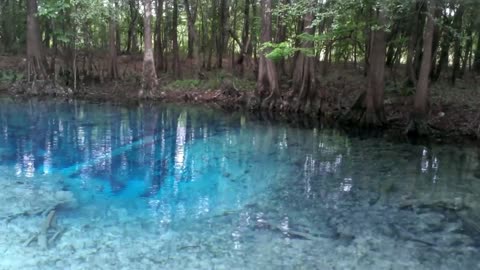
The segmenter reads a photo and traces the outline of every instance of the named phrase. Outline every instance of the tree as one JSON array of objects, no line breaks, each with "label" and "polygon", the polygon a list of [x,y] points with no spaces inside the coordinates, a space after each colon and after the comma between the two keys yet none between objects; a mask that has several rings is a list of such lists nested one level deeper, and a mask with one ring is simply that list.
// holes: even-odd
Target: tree
[{"label": "tree", "polygon": [[173,0],[173,9],[172,30],[173,52],[173,66],[172,68],[174,73],[174,77],[178,79],[181,75],[180,58],[179,54],[178,33],[178,0]]},{"label": "tree", "polygon": [[36,0],[27,0],[27,76],[29,81],[39,79],[47,79],[47,62],[43,50],[43,44],[40,37],[40,30],[38,16],[38,8]]},{"label": "tree", "polygon": [[[460,54],[462,53],[461,38],[458,34],[454,36],[454,50],[452,70],[451,81],[452,84],[455,84],[457,78],[460,70],[460,63],[462,55]],[[453,28],[457,33],[461,33],[461,31],[463,24],[463,17],[465,9],[463,4],[460,4],[456,11],[453,21]]]},{"label": "tree", "polygon": [[163,35],[164,29],[162,29],[163,25],[163,14],[164,8],[163,10],[164,1],[162,0],[157,0],[156,2],[155,0],[157,7],[156,11],[157,17],[156,15],[155,37],[155,51],[156,55],[155,57],[157,66],[157,70],[160,71],[164,69],[164,48]]},{"label": "tree", "polygon": [[127,38],[127,46],[126,51],[128,54],[132,52],[136,52],[138,51],[137,44],[137,22],[139,15],[138,9],[137,6],[137,0],[128,0],[129,12],[128,20],[129,19]]},{"label": "tree", "polygon": [[197,17],[198,0],[194,0],[192,3],[190,0],[184,0],[185,9],[187,17],[188,39],[188,52],[187,57],[190,59],[194,59],[192,58],[199,56],[195,52],[197,46],[195,43],[197,39],[197,35],[195,27],[195,24]]},{"label": "tree", "polygon": [[227,32],[228,24],[227,26],[228,14],[228,7],[227,0],[220,0],[219,17],[219,25],[217,39],[217,66],[218,68],[222,68],[223,64],[223,58],[228,36],[227,37]]},{"label": "tree", "polygon": [[361,122],[368,126],[369,125],[374,126],[383,125],[386,121],[384,110],[384,81],[386,45],[385,32],[384,28],[386,24],[386,20],[384,11],[381,7],[377,12],[379,24],[378,28],[373,31],[372,42],[369,65],[368,80],[368,85],[366,97],[366,112],[364,118]]},{"label": "tree", "polygon": [[194,76],[198,76],[199,72],[200,72],[199,67],[199,46],[197,43],[198,39],[197,38],[197,32],[195,26],[195,24],[197,17],[198,0],[194,0],[195,2],[191,4],[190,0],[184,0],[185,8],[187,16],[188,40],[188,53],[187,57],[196,62],[192,64],[194,72]]},{"label": "tree", "polygon": [[416,91],[414,99],[414,105],[407,128],[407,134],[415,134],[424,135],[429,133],[429,130],[427,122],[428,106],[428,97],[429,77],[431,66],[432,48],[434,28],[434,23],[433,12],[435,7],[434,0],[428,1],[427,21],[424,35],[423,54],[418,82],[416,87]]},{"label": "tree", "polygon": [[293,82],[292,86],[293,94],[296,99],[296,103],[293,107],[296,112],[301,110],[307,113],[318,113],[320,109],[319,105],[314,103],[317,95],[315,70],[316,60],[314,52],[314,42],[312,38],[315,33],[315,27],[312,25],[314,18],[313,12],[308,12],[304,17],[304,23],[303,21],[304,31],[303,41],[301,45],[302,51],[300,51],[295,60],[295,69],[293,75]]},{"label": "tree", "polygon": [[362,126],[382,126],[386,121],[384,109],[384,81],[386,49],[386,44],[385,29],[386,23],[385,12],[382,6],[376,11],[377,15],[378,24],[372,32],[371,37],[371,41],[369,57],[368,82],[368,89],[361,95],[353,106],[350,117]]},{"label": "tree", "polygon": [[419,53],[417,53],[421,38],[423,26],[422,18],[423,4],[423,0],[415,0],[412,13],[413,17],[410,26],[411,32],[409,37],[408,48],[406,63],[406,69],[407,85],[415,85],[417,82],[417,75],[416,71],[415,64],[418,60]]},{"label": "tree", "polygon": [[[112,80],[116,80],[118,77],[117,53],[117,30],[115,14],[111,14],[109,20],[109,51],[110,57],[109,70],[110,76]],[[111,5],[110,9],[115,10],[116,5]]]},{"label": "tree", "polygon": [[155,90],[157,86],[157,79],[152,46],[151,20],[152,12],[152,0],[143,0],[144,8],[144,47],[143,70],[143,84],[139,94],[140,97],[152,97]]},{"label": "tree", "polygon": [[475,55],[473,67],[475,69],[473,70],[480,74],[480,28],[477,32],[477,43]]},{"label": "tree", "polygon": [[[266,55],[269,50],[265,48],[260,56],[257,82],[256,95],[261,101],[264,96],[268,95],[261,103],[261,107],[272,110],[276,104],[279,94],[279,90],[278,77],[275,65],[272,60],[267,58]],[[272,38],[272,0],[261,0],[261,29],[260,42],[264,43],[271,42]]]}]

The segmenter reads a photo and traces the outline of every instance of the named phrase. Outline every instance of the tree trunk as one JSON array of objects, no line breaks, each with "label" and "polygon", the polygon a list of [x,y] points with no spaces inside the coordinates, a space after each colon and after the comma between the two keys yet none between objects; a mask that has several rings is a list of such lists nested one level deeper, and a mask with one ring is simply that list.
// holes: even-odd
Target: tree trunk
[{"label": "tree trunk", "polygon": [[44,55],[43,48],[40,35],[40,28],[37,14],[38,12],[37,0],[27,0],[27,78],[29,81],[39,79],[47,79],[47,63],[46,59]]},{"label": "tree trunk", "polygon": [[[277,43],[281,43],[286,41],[287,39],[287,27],[286,22],[281,16],[277,16],[277,22],[275,42]],[[277,69],[280,76],[280,77],[285,76],[287,75],[286,62],[284,58],[281,58],[277,63]],[[287,6],[290,2],[290,0],[281,0],[282,4]]]},{"label": "tree trunk", "polygon": [[127,44],[126,53],[129,54],[137,51],[136,29],[138,14],[138,10],[136,6],[136,1],[138,0],[129,0],[128,5],[129,3],[129,9],[130,13],[129,17],[130,19],[129,26],[127,34]]},{"label": "tree trunk", "polygon": [[242,33],[242,44],[241,53],[237,62],[240,66],[240,73],[243,75],[245,71],[247,62],[248,62],[246,58],[249,56],[247,54],[249,50],[249,47],[251,47],[250,40],[251,42],[250,31],[250,0],[245,0],[244,7],[243,16],[244,14],[244,21]]},{"label": "tree trunk", "polygon": [[163,62],[163,71],[166,72],[169,70],[169,56],[171,53],[171,45],[170,47],[171,42],[172,30],[171,32],[172,25],[171,20],[172,16],[172,12],[169,8],[169,3],[172,3],[169,1],[165,1],[164,9],[165,17],[164,22],[165,20],[163,35],[162,34],[163,48],[164,46],[163,55],[164,55]]},{"label": "tree trunk", "polygon": [[151,22],[152,10],[152,0],[143,0],[145,16],[144,14],[144,48],[143,71],[143,84],[139,94],[140,97],[152,97],[157,86],[157,78],[156,74],[152,44]]},{"label": "tree trunk", "polygon": [[[185,7],[187,15],[188,40],[188,58],[192,60],[192,69],[194,72],[194,77],[197,77],[200,71],[200,67],[199,62],[200,64],[199,51],[199,46],[197,38],[197,32],[195,27],[195,23],[197,19],[197,11],[198,1],[193,5],[190,4],[190,0],[184,0]],[[193,0],[196,1],[198,0]]]},{"label": "tree trunk", "polygon": [[163,20],[163,4],[164,4],[163,0],[157,0],[156,3],[157,6],[156,13],[157,14],[156,18],[155,35],[156,39],[155,43],[156,63],[157,67],[156,67],[158,71],[162,71],[164,66],[163,67],[164,50],[163,45],[164,47],[163,40],[162,32]]},{"label": "tree trunk", "polygon": [[51,23],[50,19],[46,19],[44,23],[44,38],[43,43],[44,48],[48,49],[50,46],[51,39],[52,35]]},{"label": "tree trunk", "polygon": [[[455,35],[454,38],[454,52],[452,70],[451,81],[452,85],[454,85],[459,74],[462,49],[461,42],[462,41],[460,35]],[[453,28],[455,32],[461,33],[462,32],[463,20],[464,9],[463,5],[460,5],[456,11],[454,16],[453,23]]]},{"label": "tree trunk", "polygon": [[413,60],[414,74],[415,77],[418,81],[419,71],[421,67],[421,62],[423,55],[423,41],[424,43],[423,36],[423,29],[425,29],[426,17],[427,8],[425,2],[427,0],[421,0],[420,4],[419,15],[419,20],[418,29],[421,29],[418,33],[416,46],[415,51],[415,56]]},{"label": "tree trunk", "polygon": [[180,64],[179,48],[178,39],[178,0],[173,0],[172,30],[173,52],[173,59],[172,68],[174,73],[174,77],[177,79],[181,77]]},{"label": "tree trunk", "polygon": [[386,46],[386,39],[385,30],[386,20],[384,12],[381,8],[377,12],[377,16],[379,24],[372,33],[369,57],[368,82],[368,86],[367,91],[360,96],[357,101],[352,107],[350,114],[350,118],[361,126],[368,127],[375,127],[382,126],[386,121],[384,109],[384,76],[385,68]]},{"label": "tree trunk", "polygon": [[[261,101],[264,96],[269,95],[261,103],[261,107],[272,110],[276,104],[279,94],[278,76],[275,65],[272,60],[267,58],[268,50],[266,50],[261,53],[259,61],[259,65],[257,83],[256,95]],[[272,38],[272,0],[261,0],[260,4],[261,6],[261,30],[260,43],[271,42]]]},{"label": "tree trunk", "polygon": [[227,32],[228,24],[227,26],[228,9],[227,0],[220,0],[220,7],[219,12],[220,17],[218,29],[220,31],[217,40],[217,67],[222,69],[223,65],[223,59],[227,41]]},{"label": "tree trunk", "polygon": [[[435,24],[437,25],[434,25],[434,29],[432,45],[432,57],[431,62],[432,60],[431,66],[430,77],[433,81],[433,79],[435,73],[437,56],[440,43],[441,33],[441,28],[439,24]],[[434,17],[439,19],[442,15],[442,11],[443,11],[441,7],[437,6],[434,12]]]},{"label": "tree trunk", "polygon": [[477,43],[474,60],[473,69],[476,73],[480,74],[480,28],[477,32]]},{"label": "tree trunk", "polygon": [[448,66],[448,62],[449,56],[450,46],[453,36],[453,34],[450,28],[451,26],[451,21],[448,17],[448,15],[445,15],[443,19],[443,35],[442,42],[440,46],[440,54],[439,58],[438,63],[434,69],[433,75],[432,77],[432,81],[437,81],[440,77],[442,70],[447,68]]},{"label": "tree trunk", "polygon": [[[320,106],[316,102],[317,91],[316,87],[315,66],[316,59],[313,55],[314,46],[314,42],[310,40],[303,40],[300,48],[307,50],[312,50],[309,54],[302,52],[299,53],[295,61],[295,69],[293,75],[293,80],[292,87],[294,98],[296,98],[296,102],[293,109],[296,111],[302,111],[309,114],[311,113],[315,114],[320,111]],[[304,25],[303,33],[314,36],[315,32],[315,28],[312,24],[314,17],[313,13],[309,13],[304,16],[304,20],[303,27]]]},{"label": "tree trunk", "polygon": [[466,33],[467,40],[465,44],[465,53],[463,59],[459,76],[461,78],[464,76],[468,69],[469,60],[471,59],[472,48],[473,44],[473,24],[472,24],[467,28]]},{"label": "tree trunk", "polygon": [[195,24],[197,17],[197,8],[198,4],[197,0],[194,0],[194,3],[190,3],[190,0],[184,0],[184,3],[187,16],[188,41],[187,56],[190,59],[194,59],[194,57],[197,57],[195,50],[196,44],[195,44],[197,37],[195,26]]},{"label": "tree trunk", "polygon": [[217,0],[211,0],[211,4],[212,4],[210,16],[211,16],[211,21],[210,25],[211,29],[210,37],[208,45],[208,53],[207,62],[206,66],[207,70],[211,70],[212,66],[212,62],[213,52],[218,33],[217,32],[217,19],[216,13],[217,15]]},{"label": "tree trunk", "polygon": [[384,27],[386,24],[386,19],[383,10],[379,10],[378,16],[381,27],[373,32],[372,42],[373,42],[371,50],[370,65],[368,77],[368,85],[366,99],[366,111],[364,123],[368,126],[376,126],[383,125],[386,121],[384,109],[384,77],[385,63],[386,43]]},{"label": "tree trunk", "polygon": [[413,134],[424,135],[428,133],[429,129],[427,124],[428,106],[428,98],[429,76],[431,65],[432,48],[434,28],[434,20],[432,12],[434,12],[435,0],[430,0],[428,4],[428,10],[426,27],[424,35],[423,54],[419,77],[415,93],[413,110],[410,116],[410,121],[407,128],[407,134]]},{"label": "tree trunk", "polygon": [[116,23],[115,18],[111,17],[109,21],[109,57],[110,55],[109,68],[110,78],[115,81],[118,77],[117,53],[116,38],[117,31],[116,30]]},{"label": "tree trunk", "polygon": [[420,18],[421,0],[416,0],[414,5],[413,12],[414,15],[411,22],[411,26],[412,32],[409,38],[408,49],[407,53],[406,66],[406,71],[407,85],[415,85],[417,80],[416,76],[415,67],[415,59],[417,44],[421,34],[422,29],[418,27],[420,27]]},{"label": "tree trunk", "polygon": [[364,50],[365,54],[364,59],[364,76],[368,76],[369,64],[369,57],[371,44],[370,44],[372,32],[370,19],[373,15],[372,12],[372,8],[368,4],[366,8],[368,12],[365,12],[366,18],[365,18],[367,22],[365,25],[364,34],[366,38],[365,39]]},{"label": "tree trunk", "polygon": [[394,64],[394,59],[397,47],[397,46],[396,42],[392,42],[396,39],[400,29],[399,30],[400,23],[398,22],[394,22],[393,28],[389,35],[388,36],[388,42],[387,42],[389,45],[387,50],[386,59],[386,65],[390,68],[392,68]]}]

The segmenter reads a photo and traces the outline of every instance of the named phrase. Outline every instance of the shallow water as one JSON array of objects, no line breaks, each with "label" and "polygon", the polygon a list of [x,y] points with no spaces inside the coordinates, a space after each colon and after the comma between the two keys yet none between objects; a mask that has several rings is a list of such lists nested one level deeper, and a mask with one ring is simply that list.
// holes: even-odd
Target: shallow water
[{"label": "shallow water", "polygon": [[[3,97],[0,102],[0,205],[0,269],[480,269],[479,253],[480,249],[480,151],[472,147],[414,145],[394,143],[378,138],[359,139],[328,129],[301,129],[284,124],[255,120],[240,113],[230,114],[203,108],[146,105],[130,108],[106,104],[92,104],[80,101],[16,101]],[[75,204],[57,206],[57,226],[65,230],[44,250],[34,241],[26,246],[26,241],[40,230],[45,217],[41,215],[17,215],[13,218],[4,218],[37,207],[46,206],[63,193],[73,194]]]}]

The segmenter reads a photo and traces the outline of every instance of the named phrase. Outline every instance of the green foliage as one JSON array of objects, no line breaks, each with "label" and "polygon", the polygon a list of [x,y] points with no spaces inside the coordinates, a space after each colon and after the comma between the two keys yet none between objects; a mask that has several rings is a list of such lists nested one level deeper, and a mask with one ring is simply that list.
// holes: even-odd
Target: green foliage
[{"label": "green foliage", "polygon": [[253,91],[256,86],[256,82],[249,80],[235,77],[230,74],[222,74],[221,72],[217,74],[213,74],[212,73],[213,77],[206,80],[196,80],[192,79],[178,80],[173,81],[161,88],[167,91],[192,91],[199,90],[203,91],[210,90],[217,90],[221,88],[223,80],[227,78],[232,81],[236,88],[241,91]]},{"label": "green foliage", "polygon": [[91,37],[92,33],[97,33],[90,29],[90,26],[95,25],[103,25],[108,18],[115,15],[115,10],[108,0],[107,2],[100,0],[45,0],[39,7],[38,13],[40,17],[48,21],[55,22],[55,25],[60,25],[65,24],[63,28],[54,29],[53,34],[57,40],[57,41],[66,45],[73,45],[83,47],[87,47],[86,41]]},{"label": "green foliage", "polygon": [[266,52],[266,57],[273,60],[274,61],[278,61],[282,59],[292,57],[297,49],[293,47],[287,42],[275,43],[271,42],[268,42],[261,44],[260,49],[261,51]]},{"label": "green foliage", "polygon": [[188,80],[177,80],[172,82],[167,85],[166,86],[165,88],[169,90],[190,90],[196,88],[200,85],[201,82],[198,80],[186,79]]},{"label": "green foliage", "polygon": [[11,70],[0,70],[0,83],[11,83],[22,80],[24,76],[23,73],[19,73],[15,71]]}]

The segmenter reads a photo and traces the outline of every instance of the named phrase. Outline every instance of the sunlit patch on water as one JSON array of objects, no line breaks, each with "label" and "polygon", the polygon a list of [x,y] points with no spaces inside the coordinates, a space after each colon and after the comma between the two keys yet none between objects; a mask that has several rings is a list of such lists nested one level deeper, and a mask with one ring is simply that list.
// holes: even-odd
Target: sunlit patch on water
[{"label": "sunlit patch on water", "polygon": [[[477,256],[480,246],[480,166],[478,149],[466,147],[395,144],[379,139],[350,138],[334,130],[306,129],[254,120],[240,113],[229,115],[213,110],[172,106],[143,106],[132,108],[104,104],[98,105],[77,101],[13,101],[8,98],[0,98],[0,255],[0,269],[252,269],[479,269]],[[44,209],[56,204],[57,229],[62,232],[49,243],[48,249],[41,249],[36,241],[27,242],[40,231],[45,218]]]}]

